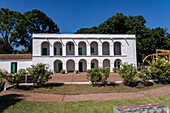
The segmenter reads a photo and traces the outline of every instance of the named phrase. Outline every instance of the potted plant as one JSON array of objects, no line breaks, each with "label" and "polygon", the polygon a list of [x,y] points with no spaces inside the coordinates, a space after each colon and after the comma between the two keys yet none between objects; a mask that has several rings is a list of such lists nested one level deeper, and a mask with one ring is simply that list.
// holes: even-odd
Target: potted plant
[{"label": "potted plant", "polygon": [[113,69],[114,74],[115,73],[117,72],[117,68],[115,66]]},{"label": "potted plant", "polygon": [[79,70],[75,70],[75,73],[78,74],[79,72]]},{"label": "potted plant", "polygon": [[61,74],[65,74],[66,71],[65,70],[61,70],[60,72]]}]

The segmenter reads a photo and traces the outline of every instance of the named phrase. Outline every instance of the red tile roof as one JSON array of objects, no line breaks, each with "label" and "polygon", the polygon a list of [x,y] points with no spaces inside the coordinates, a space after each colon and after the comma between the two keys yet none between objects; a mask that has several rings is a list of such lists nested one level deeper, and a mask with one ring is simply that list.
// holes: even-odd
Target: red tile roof
[{"label": "red tile roof", "polygon": [[0,60],[4,60],[13,59],[32,59],[32,54],[0,54]]}]

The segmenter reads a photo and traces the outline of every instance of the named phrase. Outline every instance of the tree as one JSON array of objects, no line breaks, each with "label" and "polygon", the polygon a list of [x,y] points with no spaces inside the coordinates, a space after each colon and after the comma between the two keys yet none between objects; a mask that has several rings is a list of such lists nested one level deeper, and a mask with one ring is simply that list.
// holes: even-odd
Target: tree
[{"label": "tree", "polygon": [[44,13],[42,11],[35,9],[31,11],[29,11],[24,13],[24,15],[29,21],[29,25],[27,27],[27,31],[28,35],[27,38],[29,41],[28,45],[25,45],[25,46],[30,54],[32,51],[32,34],[35,33],[59,33],[59,29],[57,25],[58,24],[54,24],[56,23]]},{"label": "tree", "polygon": [[1,8],[0,11],[0,42],[1,42],[0,47],[0,51],[5,54],[8,53],[14,53],[14,48],[17,47],[24,45],[25,45],[26,41],[26,29],[25,29],[28,24],[27,20],[26,20],[25,16],[23,16],[20,12],[16,11],[12,11],[7,8]]},{"label": "tree", "polygon": [[167,30],[163,30],[165,29],[159,27],[154,29],[147,28],[145,25],[146,21],[143,16],[139,15],[140,16],[126,16],[121,13],[118,13],[114,16],[113,16],[104,22],[102,23],[97,27],[94,28],[96,29],[91,30],[92,28],[82,28],[78,30],[74,33],[77,34],[89,33],[92,34],[135,34],[137,39],[136,38],[137,56],[138,62],[142,62],[142,60],[146,55],[150,54],[155,53],[156,49],[166,49],[170,48],[169,43],[170,38],[169,40],[170,35],[168,33],[167,35]]}]

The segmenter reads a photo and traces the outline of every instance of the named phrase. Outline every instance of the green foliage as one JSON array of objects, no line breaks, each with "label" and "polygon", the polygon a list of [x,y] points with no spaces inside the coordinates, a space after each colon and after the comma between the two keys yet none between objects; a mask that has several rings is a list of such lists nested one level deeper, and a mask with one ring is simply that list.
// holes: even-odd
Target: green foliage
[{"label": "green foliage", "polygon": [[113,69],[114,74],[115,73],[116,73],[118,69],[115,67]]},{"label": "green foliage", "polygon": [[65,74],[66,71],[65,70],[61,70],[60,72],[61,74]]},{"label": "green foliage", "polygon": [[170,81],[170,63],[169,62],[164,60],[165,59],[157,59],[157,61],[156,62],[152,62],[151,65],[150,72],[153,79],[157,79],[161,82],[163,83],[168,82],[169,79]]},{"label": "green foliage", "polygon": [[87,70],[87,79],[91,81],[93,86],[96,84],[98,83],[96,82],[101,82],[101,84],[104,84],[108,77],[109,77],[110,69],[108,68],[93,68],[93,70]]},{"label": "green foliage", "polygon": [[[0,11],[0,49],[0,53],[6,54],[17,53],[31,53],[32,51],[32,34],[35,33],[59,33],[59,29],[56,23],[44,13],[42,11],[35,9],[31,11],[26,12],[23,14],[19,13],[21,12],[9,10],[8,8],[1,8]],[[16,48],[20,46],[24,46],[25,48],[25,49],[20,51],[18,50],[14,50],[14,48]]]},{"label": "green foliage", "polygon": [[169,49],[170,47],[170,34],[167,33],[167,30],[159,27],[154,29],[147,28],[145,24],[146,22],[146,21],[143,16],[139,15],[140,16],[126,16],[121,13],[118,13],[114,16],[113,16],[104,22],[99,25],[98,27],[86,28],[82,28],[78,30],[75,34],[84,34],[88,33],[93,34],[134,34],[136,35],[136,39],[137,55],[138,62],[142,62],[142,60],[146,55],[150,54],[155,53],[156,49]]},{"label": "green foliage", "polygon": [[0,92],[4,90],[5,82],[4,80],[3,82],[3,80],[8,73],[7,71],[4,71],[0,69]]},{"label": "green foliage", "polygon": [[141,81],[143,82],[145,86],[149,83],[148,80],[151,80],[152,76],[150,72],[148,71],[150,70],[144,69],[142,70],[138,73],[138,77],[143,80]]},{"label": "green foliage", "polygon": [[137,71],[136,67],[132,64],[128,64],[124,63],[126,64],[121,64],[120,68],[118,70],[119,75],[124,79],[125,83],[125,85],[130,86],[134,86],[135,84],[135,80],[136,82],[135,78]]},{"label": "green foliage", "polygon": [[29,74],[30,74],[34,84],[35,82],[37,85],[41,85],[45,83],[50,79],[51,79],[50,75],[54,74],[52,73],[54,72],[50,71],[48,66],[45,65],[47,64],[41,64],[41,63],[36,65],[32,65],[30,66],[32,67],[27,69]]},{"label": "green foliage", "polygon": [[11,73],[6,76],[7,81],[11,84],[15,84],[17,88],[18,86],[19,88],[19,83],[23,82],[21,81],[25,79],[25,75],[27,74],[26,70],[22,69],[23,70],[20,70],[16,73]]}]

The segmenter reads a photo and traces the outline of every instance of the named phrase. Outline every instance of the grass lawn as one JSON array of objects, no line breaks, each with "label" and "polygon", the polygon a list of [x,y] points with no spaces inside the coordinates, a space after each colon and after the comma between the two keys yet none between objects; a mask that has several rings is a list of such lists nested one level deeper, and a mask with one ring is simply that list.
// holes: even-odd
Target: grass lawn
[{"label": "grass lawn", "polygon": [[118,100],[100,101],[96,101],[78,102],[43,102],[33,101],[19,100],[15,100],[5,99],[1,97],[0,98],[0,112],[9,113],[21,113],[19,112],[26,113],[48,113],[46,112],[55,113],[113,113],[113,106],[129,105],[136,104],[154,103],[157,102],[166,106],[170,108],[170,95],[165,95],[167,96],[154,97],[150,97],[134,99],[124,99]]},{"label": "grass lawn", "polygon": [[[152,85],[154,86],[143,87],[145,88],[129,87],[122,84],[118,84],[120,85],[115,85],[107,86],[97,87],[99,86],[94,87],[91,85],[53,85],[36,88],[31,87],[33,86],[21,86],[20,89],[17,89],[13,88],[9,90],[16,91],[22,91],[36,93],[44,93],[53,94],[70,95],[87,94],[104,93],[116,93],[129,92],[133,92],[145,90],[150,89],[166,86],[168,85],[157,84]],[[168,86],[169,85],[170,85],[169,83]]]}]

